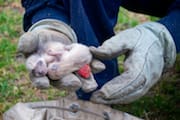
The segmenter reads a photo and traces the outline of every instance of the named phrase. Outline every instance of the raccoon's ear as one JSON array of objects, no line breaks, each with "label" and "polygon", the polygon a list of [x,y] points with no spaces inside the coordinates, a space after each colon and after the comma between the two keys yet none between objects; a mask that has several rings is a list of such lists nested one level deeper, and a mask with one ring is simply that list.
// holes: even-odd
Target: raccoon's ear
[{"label": "raccoon's ear", "polygon": [[75,45],[72,44],[70,45],[65,45],[64,48],[66,51],[70,51],[73,47]]}]

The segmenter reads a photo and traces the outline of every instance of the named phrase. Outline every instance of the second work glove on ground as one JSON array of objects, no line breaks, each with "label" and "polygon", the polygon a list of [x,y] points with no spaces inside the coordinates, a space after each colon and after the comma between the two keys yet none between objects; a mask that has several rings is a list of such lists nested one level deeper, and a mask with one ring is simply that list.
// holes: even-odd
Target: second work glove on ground
[{"label": "second work glove on ground", "polygon": [[101,59],[111,59],[119,56],[120,55],[125,54],[124,71],[121,75],[116,77],[107,83],[98,91],[93,94],[91,100],[99,103],[108,104],[118,104],[116,103],[124,104],[129,103],[139,98],[145,94],[160,78],[162,74],[163,70],[173,66],[176,58],[176,50],[175,45],[173,39],[170,34],[166,27],[158,23],[154,22],[148,22],[130,29],[128,29],[119,33],[113,37],[106,41],[98,48],[92,47],[91,50],[95,57]]}]

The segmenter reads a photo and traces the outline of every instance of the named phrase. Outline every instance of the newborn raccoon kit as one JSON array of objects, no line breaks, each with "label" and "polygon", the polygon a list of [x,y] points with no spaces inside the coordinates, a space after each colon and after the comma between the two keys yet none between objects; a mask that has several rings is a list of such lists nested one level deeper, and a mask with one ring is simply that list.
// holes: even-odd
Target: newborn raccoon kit
[{"label": "newborn raccoon kit", "polygon": [[[76,88],[82,88],[85,92],[89,92],[95,90],[98,86],[91,72],[89,65],[92,59],[92,56],[89,50],[89,48],[81,44],[74,43],[69,45],[65,45],[59,42],[49,42],[39,49],[37,53],[32,55],[27,59],[26,66],[29,71],[35,76],[38,77],[42,77],[48,75],[48,77],[52,80],[61,80],[61,84],[67,87],[71,87],[73,86]],[[65,81],[61,78],[68,76],[74,72],[76,72],[77,76],[82,77],[79,81],[79,79],[71,80]]]},{"label": "newborn raccoon kit", "polygon": [[47,74],[47,72],[49,76],[52,80],[56,80],[59,79],[65,75],[72,72],[77,71],[82,67],[85,65],[90,63],[92,58],[92,56],[90,53],[89,48],[81,44],[74,43],[70,45],[65,45],[61,43],[57,42],[50,42],[37,52],[39,53],[30,56],[27,60],[26,65],[27,69],[31,72],[32,71],[35,76],[43,76]]}]

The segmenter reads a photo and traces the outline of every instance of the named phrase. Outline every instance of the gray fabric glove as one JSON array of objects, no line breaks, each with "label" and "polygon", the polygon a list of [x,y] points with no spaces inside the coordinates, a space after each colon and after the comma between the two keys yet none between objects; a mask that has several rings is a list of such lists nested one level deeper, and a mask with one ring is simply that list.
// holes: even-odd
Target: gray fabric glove
[{"label": "gray fabric glove", "polygon": [[[18,45],[18,53],[22,53],[27,57],[32,54],[37,53],[39,49],[43,47],[45,43],[46,43],[49,41],[58,41],[65,44],[70,44],[73,42],[77,42],[77,39],[75,34],[71,28],[69,26],[62,22],[55,20],[49,19],[45,19],[36,23],[30,28],[28,32],[25,33],[20,37]],[[30,78],[32,81],[32,85],[33,85],[38,88],[48,88],[50,84],[49,80],[47,76],[36,76],[32,73],[30,71]]]},{"label": "gray fabric glove", "polygon": [[91,100],[98,103],[109,104],[118,104],[116,103],[124,104],[129,103],[139,98],[145,94],[160,78],[164,70],[173,66],[176,58],[176,50],[175,45],[173,39],[170,34],[166,27],[158,23],[154,22],[149,22],[142,24],[130,29],[121,32],[116,35],[103,43],[99,48],[91,47],[91,51],[96,58],[101,59],[111,59],[119,56],[120,55],[125,54],[126,56],[124,63],[124,67],[125,71],[121,75],[116,77],[107,83],[98,91],[93,94]]},{"label": "gray fabric glove", "polygon": [[[48,60],[50,63],[53,58],[50,57],[46,54],[48,50],[46,48],[54,41],[69,45],[69,44],[78,42],[76,36],[74,32],[69,26],[62,22],[56,20],[50,19],[45,19],[36,23],[30,28],[28,32],[24,33],[20,38],[18,46],[18,52],[23,54],[27,57],[26,66],[30,66],[28,68],[30,72],[30,78],[32,82],[32,86],[33,85],[38,88],[48,88],[50,84],[58,88],[62,88],[62,86],[66,87],[69,86],[69,88],[76,90],[83,86],[86,86],[86,84],[82,85],[80,81],[82,79],[73,74],[67,75],[59,81],[50,80],[47,76],[45,76],[47,72],[46,68],[47,64],[42,58],[46,58],[46,62]],[[105,67],[101,62],[96,60],[92,60],[92,65],[91,65],[93,73],[94,72],[99,72],[106,68]],[[35,64],[39,64],[40,68],[37,67],[35,70],[38,70],[36,71],[33,70]],[[45,63],[45,67],[41,67],[44,65]],[[88,81],[94,81],[94,79]],[[93,67],[96,65],[98,67]]]}]

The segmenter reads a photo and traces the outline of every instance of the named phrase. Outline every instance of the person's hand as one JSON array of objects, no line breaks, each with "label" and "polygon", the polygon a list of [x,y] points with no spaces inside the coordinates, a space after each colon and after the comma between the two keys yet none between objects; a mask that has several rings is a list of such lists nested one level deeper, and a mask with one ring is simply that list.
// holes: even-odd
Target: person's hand
[{"label": "person's hand", "polygon": [[[95,83],[94,77],[90,77],[88,81],[86,82],[81,82],[85,80],[85,79],[80,76],[74,74],[70,74],[65,76],[59,80],[53,80],[46,76],[47,70],[47,62],[43,67],[41,66],[45,63],[44,62],[43,58],[48,59],[50,59],[47,61],[51,61],[52,57],[50,57],[45,53],[47,52],[46,48],[51,45],[55,45],[54,44],[50,44],[54,41],[69,45],[70,44],[74,42],[77,42],[75,33],[73,31],[70,27],[63,23],[62,22],[50,19],[46,19],[36,23],[30,28],[28,32],[24,33],[20,38],[18,46],[18,53],[22,53],[27,57],[26,66],[28,66],[30,72],[29,75],[33,85],[38,88],[48,88],[50,84],[57,88],[62,88],[68,87],[67,89],[77,90],[81,87],[86,91],[91,90],[91,88],[95,88],[91,85],[89,88],[89,82],[94,83]],[[92,72],[95,73],[99,72],[105,69],[105,66],[100,61],[96,60],[93,59],[90,65],[92,69]],[[34,69],[34,64],[37,62],[39,66],[36,67],[35,72]],[[57,45],[54,46],[58,47]],[[40,53],[41,55],[38,54]]]},{"label": "person's hand", "polygon": [[[27,58],[28,59],[30,55],[34,54],[38,54],[37,52],[41,51],[42,47],[44,47],[45,43],[52,41],[58,41],[64,44],[71,44],[72,42],[76,42],[76,38],[75,34],[71,28],[62,22],[50,19],[44,19],[46,20],[42,20],[36,23],[30,28],[28,32],[25,33],[20,37],[18,45],[18,53],[23,53]],[[33,85],[38,88],[48,88],[50,84],[50,81],[48,77],[46,76],[37,76],[30,72],[29,75]],[[72,76],[70,77],[75,77],[73,76]],[[71,79],[74,80],[74,78]]]},{"label": "person's hand", "polygon": [[122,104],[126,104],[131,102],[139,98],[145,94],[160,78],[162,74],[163,70],[173,66],[176,58],[176,50],[175,45],[171,36],[168,30],[162,25],[158,23],[152,22],[147,22],[134,28],[128,29],[119,33],[113,37],[106,41],[101,46],[97,48],[91,46],[91,51],[95,58],[102,59],[111,59],[119,56],[120,55],[125,54],[126,57],[124,63],[124,71],[121,75],[114,78],[103,86],[100,90],[92,94],[91,100],[98,103],[109,104],[115,104],[119,103]]}]

